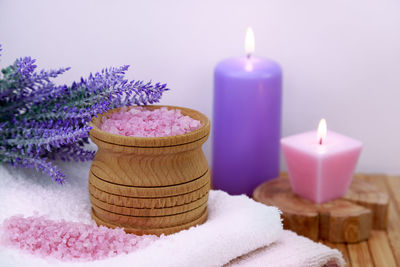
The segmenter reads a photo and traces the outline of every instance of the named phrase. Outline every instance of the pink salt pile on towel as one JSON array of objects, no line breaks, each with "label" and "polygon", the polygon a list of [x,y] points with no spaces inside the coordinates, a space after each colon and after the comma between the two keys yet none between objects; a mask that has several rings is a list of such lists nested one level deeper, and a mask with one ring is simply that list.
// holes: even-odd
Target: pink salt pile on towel
[{"label": "pink salt pile on towel", "polygon": [[181,135],[198,129],[201,125],[200,121],[194,119],[188,116],[184,116],[179,109],[173,109],[169,110],[165,107],[157,109],[151,110],[139,107],[128,110],[123,108],[119,112],[115,112],[106,117],[103,117],[100,129],[104,131],[125,136],[144,137],[159,137]]},{"label": "pink salt pile on towel", "polygon": [[110,229],[103,226],[99,227],[82,223],[62,221],[58,222],[41,217],[35,216],[25,218],[21,216],[13,216],[5,220],[1,226],[3,234],[1,241],[2,245],[27,251],[32,254],[44,257],[49,256],[62,260],[95,260],[102,259],[124,253],[128,253],[145,247],[158,238],[155,236],[138,236],[130,234],[126,234],[122,229]]}]

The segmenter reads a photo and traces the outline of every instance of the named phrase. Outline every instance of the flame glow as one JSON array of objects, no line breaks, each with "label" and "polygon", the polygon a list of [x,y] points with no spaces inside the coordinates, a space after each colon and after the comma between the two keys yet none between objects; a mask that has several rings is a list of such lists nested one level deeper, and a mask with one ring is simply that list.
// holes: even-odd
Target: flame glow
[{"label": "flame glow", "polygon": [[249,57],[254,53],[255,49],[255,40],[254,33],[251,27],[248,27],[246,31],[245,40],[245,51],[247,56]]}]

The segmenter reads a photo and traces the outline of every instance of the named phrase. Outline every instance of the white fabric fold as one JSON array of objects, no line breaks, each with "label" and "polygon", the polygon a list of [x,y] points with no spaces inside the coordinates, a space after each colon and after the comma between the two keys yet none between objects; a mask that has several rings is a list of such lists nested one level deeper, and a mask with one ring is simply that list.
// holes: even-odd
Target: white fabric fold
[{"label": "white fabric fold", "polygon": [[298,235],[296,233],[286,230],[282,235],[278,241],[268,246],[260,248],[247,254],[233,260],[223,267],[311,267],[328,266],[326,267],[344,266],[345,264],[341,254],[338,250],[330,248],[320,243],[316,243],[309,239]]}]

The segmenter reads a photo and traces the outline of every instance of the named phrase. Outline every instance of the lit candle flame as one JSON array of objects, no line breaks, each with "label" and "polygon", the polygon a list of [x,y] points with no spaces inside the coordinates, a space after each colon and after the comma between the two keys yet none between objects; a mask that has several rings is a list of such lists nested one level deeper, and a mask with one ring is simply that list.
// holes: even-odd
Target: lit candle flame
[{"label": "lit candle flame", "polygon": [[248,27],[246,31],[245,40],[245,48],[246,56],[249,57],[254,53],[255,49],[255,42],[254,33],[251,27]]},{"label": "lit candle flame", "polygon": [[321,146],[323,144],[326,138],[327,132],[327,124],[325,119],[321,119],[318,126],[317,136],[318,138],[318,142]]}]

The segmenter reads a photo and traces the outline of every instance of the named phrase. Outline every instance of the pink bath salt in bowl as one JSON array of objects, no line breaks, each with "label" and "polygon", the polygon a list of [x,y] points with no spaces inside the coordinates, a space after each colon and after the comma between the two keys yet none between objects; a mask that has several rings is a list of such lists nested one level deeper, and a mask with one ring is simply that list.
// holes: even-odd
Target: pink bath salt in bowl
[{"label": "pink bath salt in bowl", "polygon": [[194,119],[189,116],[183,115],[179,109],[170,109],[163,107],[157,109],[151,110],[139,107],[129,109],[123,108],[116,112],[102,118],[100,128],[102,130],[114,134],[136,137],[160,137],[180,135],[199,129],[201,125],[200,121]]},{"label": "pink bath salt in bowl", "polygon": [[88,225],[83,223],[62,221],[57,222],[43,217],[35,216],[25,218],[21,216],[14,216],[5,219],[0,227],[0,244],[4,246],[19,249],[43,257],[53,257],[65,261],[86,261],[103,259],[111,256],[115,256],[122,253],[129,253],[147,246],[159,238],[155,236],[138,236],[131,234],[126,234],[121,228],[113,229],[107,228],[103,226]]}]

